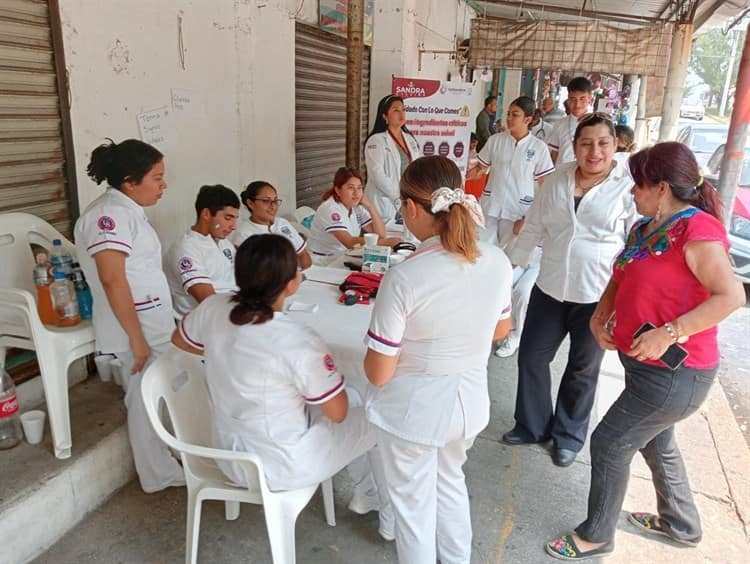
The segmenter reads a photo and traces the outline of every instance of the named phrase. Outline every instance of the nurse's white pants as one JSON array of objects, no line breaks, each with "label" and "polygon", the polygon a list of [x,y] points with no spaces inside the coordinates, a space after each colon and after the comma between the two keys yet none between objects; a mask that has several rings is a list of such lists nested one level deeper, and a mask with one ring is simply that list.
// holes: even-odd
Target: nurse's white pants
[{"label": "nurse's white pants", "polygon": [[504,250],[510,242],[514,239],[513,228],[515,221],[506,219],[500,219],[486,215],[484,228],[480,230],[479,239],[485,242],[496,245]]},{"label": "nurse's white pants", "polygon": [[152,353],[141,373],[130,374],[134,360],[132,353],[128,351],[114,354],[122,365],[121,372],[125,394],[124,400],[127,410],[128,433],[136,469],[143,492],[150,493],[162,490],[174,482],[184,480],[184,472],[166,445],[157,436],[147,416],[141,392],[142,373],[157,357],[169,347],[169,343],[151,346]]},{"label": "nurse's white pants", "polygon": [[509,338],[513,340],[518,344],[523,327],[530,299],[530,295],[539,273],[540,267],[541,250],[536,248],[526,268],[517,266],[514,270],[514,275],[512,291],[512,328]]},{"label": "nurse's white pants", "polygon": [[466,460],[466,453],[473,443],[475,438],[464,439],[464,418],[462,408],[457,398],[445,442],[442,448],[407,441],[378,428],[378,447],[381,451],[385,481],[395,517],[395,534],[399,561],[403,564],[435,564],[437,558],[443,564],[470,564],[472,534],[469,499],[462,467]]}]

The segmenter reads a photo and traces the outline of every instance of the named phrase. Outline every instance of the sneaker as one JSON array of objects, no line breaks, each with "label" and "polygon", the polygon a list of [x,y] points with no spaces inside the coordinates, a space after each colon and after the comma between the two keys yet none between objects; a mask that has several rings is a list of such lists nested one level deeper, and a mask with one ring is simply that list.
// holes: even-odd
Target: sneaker
[{"label": "sneaker", "polygon": [[518,342],[510,338],[506,338],[498,347],[495,351],[495,356],[502,358],[506,358],[512,356],[517,351],[518,347]]},{"label": "sneaker", "polygon": [[355,491],[348,506],[349,511],[362,515],[366,514],[372,511],[376,511],[380,509],[380,504],[378,495],[376,490],[371,490],[361,493]]},{"label": "sneaker", "polygon": [[388,528],[382,525],[378,530],[378,532],[383,539],[390,542],[395,540],[395,534],[393,528]]}]

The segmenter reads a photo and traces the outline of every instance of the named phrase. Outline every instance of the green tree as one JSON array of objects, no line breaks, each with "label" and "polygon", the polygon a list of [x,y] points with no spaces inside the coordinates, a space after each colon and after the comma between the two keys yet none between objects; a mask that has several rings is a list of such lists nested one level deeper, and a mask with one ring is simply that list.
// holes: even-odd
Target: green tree
[{"label": "green tree", "polygon": [[[689,68],[703,80],[709,86],[712,99],[718,99],[723,89],[725,81],[732,48],[729,35],[724,35],[718,28],[700,36],[693,45],[689,62]],[[744,32],[740,35],[732,31],[731,36],[734,41],[739,41],[737,53],[732,71],[733,76],[729,87],[735,86],[741,56],[742,46],[744,42]]]}]

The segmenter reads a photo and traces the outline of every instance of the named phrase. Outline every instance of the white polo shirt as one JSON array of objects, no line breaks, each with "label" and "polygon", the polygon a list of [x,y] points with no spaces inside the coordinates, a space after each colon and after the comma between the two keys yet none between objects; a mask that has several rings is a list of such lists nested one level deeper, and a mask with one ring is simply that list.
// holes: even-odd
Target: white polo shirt
[{"label": "white polo shirt", "polygon": [[142,207],[118,190],[110,187],[90,204],[77,221],[74,229],[77,257],[91,288],[93,300],[93,320],[97,349],[106,353],[120,353],[130,350],[129,339],[113,312],[100,281],[94,259],[96,253],[103,250],[115,250],[125,254],[126,278],[130,287],[136,311],[147,343],[151,346],[169,342],[174,325],[169,287],[161,264],[161,244]]},{"label": "white polo shirt", "polygon": [[482,196],[482,206],[486,216],[515,221],[524,217],[534,199],[535,181],[555,170],[547,146],[543,141],[529,133],[517,142],[509,132],[505,131],[491,136],[479,154],[478,159],[482,165],[490,167],[489,177]]},{"label": "white polo shirt", "polygon": [[475,264],[444,250],[437,236],[424,241],[413,255],[387,272],[379,289],[365,343],[372,350],[390,356],[400,355],[392,381],[379,388],[368,388],[367,416],[372,423],[390,433],[415,443],[443,446],[457,396],[463,405],[466,439],[477,435],[488,423],[490,406],[487,384],[487,363],[496,324],[511,314],[512,267],[504,253],[492,245],[479,242],[480,255]]},{"label": "white polo shirt", "polygon": [[283,236],[291,242],[297,254],[301,253],[305,250],[307,243],[292,225],[285,218],[277,217],[274,223],[269,226],[256,223],[249,219],[242,220],[235,230],[230,234],[229,239],[231,243],[238,247],[248,238],[254,235],[266,234],[271,233]]},{"label": "white polo shirt", "polygon": [[514,264],[525,267],[538,242],[542,245],[541,269],[536,283],[541,290],[556,300],[578,303],[593,303],[599,300],[610,278],[612,262],[624,245],[628,232],[638,216],[630,190],[634,182],[622,162],[614,160],[615,166],[605,181],[589,190],[580,202],[577,213],[574,208],[575,172],[578,163],[566,163],[558,166],[556,171],[549,176],[529,212],[523,228],[509,252],[509,257]]},{"label": "white polo shirt", "polygon": [[194,284],[212,284],[216,293],[228,293],[236,290],[234,267],[235,246],[226,239],[215,240],[211,235],[203,235],[190,228],[183,237],[173,244],[164,259],[165,269],[176,312],[183,315],[192,310],[199,304],[188,291]]},{"label": "white polo shirt", "polygon": [[[204,350],[208,387],[216,413],[216,437],[219,447],[256,453],[263,458],[266,476],[272,490],[282,489],[304,474],[305,463],[310,459],[308,452],[316,446],[304,440],[310,428],[307,406],[326,402],[345,389],[343,375],[339,373],[323,340],[309,327],[295,322],[284,313],[275,313],[273,319],[261,324],[234,325],[228,317],[235,304],[227,294],[218,294],[209,297],[179,323],[180,334],[193,347]],[[222,469],[234,478],[231,465],[219,462]]]},{"label": "white polo shirt", "polygon": [[325,264],[349,250],[332,233],[336,231],[347,231],[352,237],[359,237],[363,228],[373,221],[369,213],[363,206],[357,206],[350,211],[344,204],[335,201],[332,196],[321,203],[317,210],[311,227],[310,240],[310,249],[313,261],[317,264]]},{"label": "white polo shirt", "polygon": [[556,122],[547,136],[546,141],[550,149],[558,152],[558,157],[556,163],[557,166],[569,162],[575,161],[575,156],[573,148],[573,140],[578,123],[578,118],[571,114],[563,118]]}]

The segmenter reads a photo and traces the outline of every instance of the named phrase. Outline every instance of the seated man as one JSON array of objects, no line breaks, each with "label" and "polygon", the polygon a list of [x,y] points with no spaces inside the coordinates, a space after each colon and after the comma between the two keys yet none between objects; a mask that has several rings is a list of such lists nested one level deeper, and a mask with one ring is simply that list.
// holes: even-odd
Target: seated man
[{"label": "seated man", "polygon": [[216,293],[226,293],[236,289],[234,270],[235,246],[226,238],[235,230],[239,214],[240,201],[234,191],[222,185],[207,185],[200,188],[195,204],[197,218],[196,222],[183,237],[173,244],[166,256],[164,268],[168,280],[173,301],[174,310],[181,315],[188,313],[207,297]]}]

